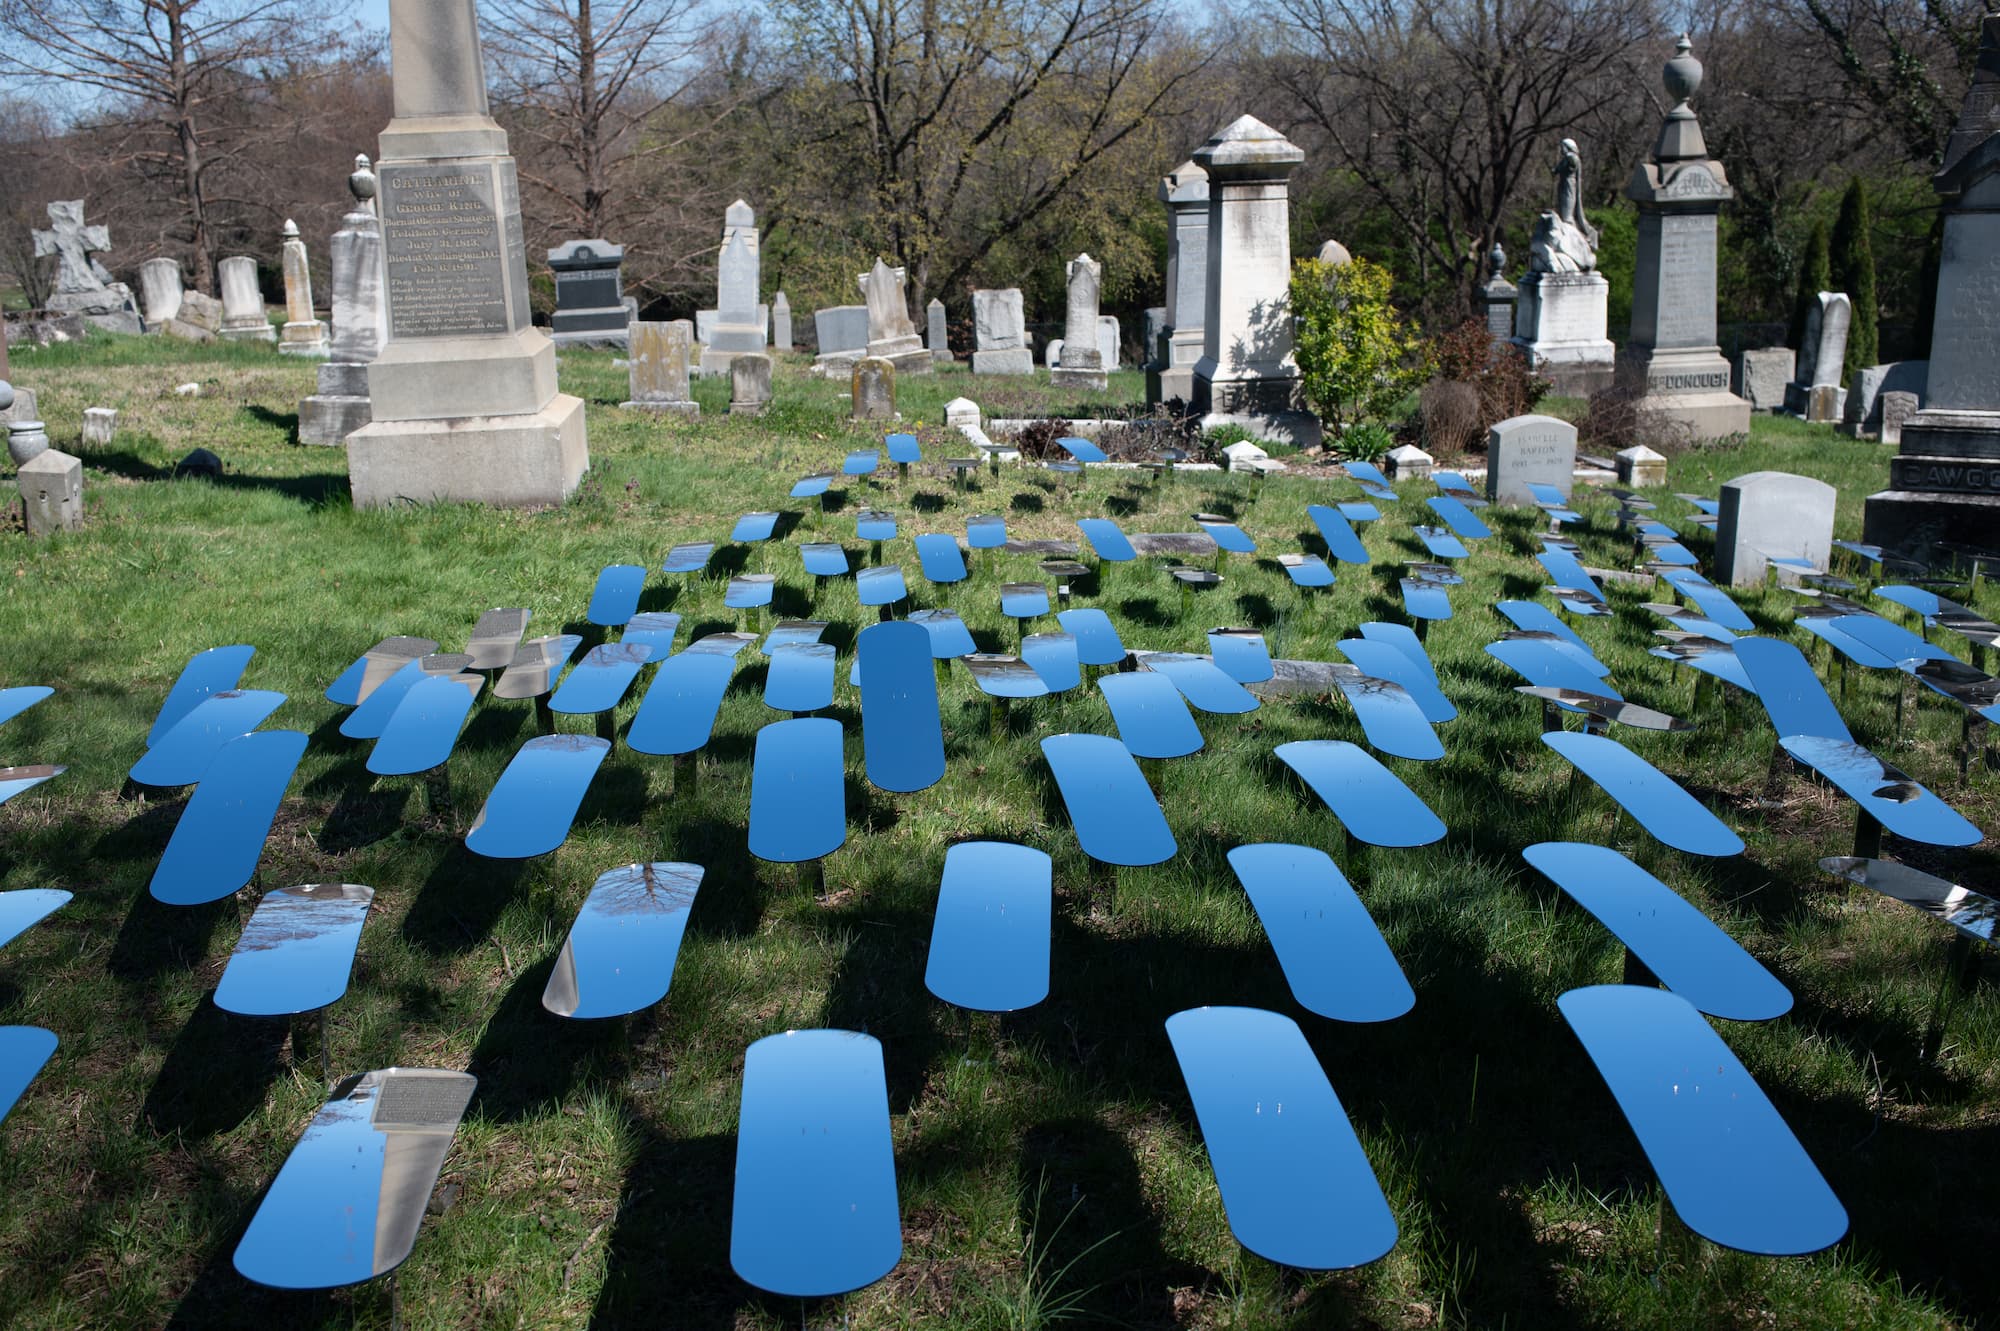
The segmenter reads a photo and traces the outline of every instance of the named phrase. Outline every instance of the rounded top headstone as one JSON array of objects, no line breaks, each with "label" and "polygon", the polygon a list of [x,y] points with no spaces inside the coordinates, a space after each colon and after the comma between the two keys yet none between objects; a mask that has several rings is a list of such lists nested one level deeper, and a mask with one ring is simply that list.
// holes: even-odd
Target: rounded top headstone
[{"label": "rounded top headstone", "polygon": [[1662,75],[1664,85],[1669,97],[1678,105],[1686,104],[1699,89],[1704,72],[1702,64],[1692,54],[1691,39],[1684,32],[1677,41],[1676,54],[1664,64]]},{"label": "rounded top headstone", "polygon": [[1336,239],[1329,239],[1323,243],[1318,252],[1319,262],[1338,267],[1347,265],[1352,259],[1350,251]]},{"label": "rounded top headstone", "polygon": [[355,156],[355,169],[348,178],[349,191],[357,201],[365,204],[370,202],[377,196],[378,182],[368,154],[362,153]]},{"label": "rounded top headstone", "polygon": [[733,227],[749,227],[755,224],[755,212],[746,201],[739,198],[729,205],[725,213],[725,225]]}]

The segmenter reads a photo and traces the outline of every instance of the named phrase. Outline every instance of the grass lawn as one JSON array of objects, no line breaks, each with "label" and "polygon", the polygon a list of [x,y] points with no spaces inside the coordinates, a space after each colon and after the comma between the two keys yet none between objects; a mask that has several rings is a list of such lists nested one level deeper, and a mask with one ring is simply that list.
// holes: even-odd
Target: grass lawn
[{"label": "grass lawn", "polygon": [[[197,910],[157,906],[145,889],[184,800],[119,796],[162,697],[191,652],[227,642],[257,646],[243,684],[290,695],[269,723],[313,737],[265,851],[263,883],[358,882],[378,890],[350,991],[330,1016],[337,1072],[397,1065],[469,1069],[480,1082],[400,1287],[408,1327],[775,1327],[800,1324],[800,1304],[757,1294],[727,1265],[735,1125],[745,1047],[792,1026],[865,1029],[885,1047],[905,1245],[902,1264],[870,1290],[803,1310],[813,1326],[1015,1328],[1055,1324],[1214,1327],[1999,1327],[2000,999],[1990,952],[1935,1064],[1917,1050],[1950,930],[1867,893],[1842,894],[1814,863],[1850,848],[1853,806],[1793,771],[1771,776],[1772,734],[1756,704],[1727,698],[1691,714],[1690,677],[1649,656],[1652,588],[1609,586],[1620,615],[1580,627],[1629,699],[1699,720],[1689,735],[1617,732],[1741,832],[1749,852],[1719,863],[1660,849],[1594,790],[1572,810],[1568,765],[1537,742],[1541,716],[1482,648],[1509,627],[1490,606],[1538,592],[1538,513],[1498,510],[1429,649],[1459,715],[1435,764],[1386,760],[1451,828],[1433,847],[1362,853],[1271,753],[1280,742],[1363,736],[1344,702],[1303,700],[1203,721],[1207,748],[1149,772],[1181,848],[1170,864],[1108,875],[1083,858],[1034,741],[1045,732],[1116,732],[1094,690],[1018,706],[1003,737],[961,666],[943,692],[949,771],[930,791],[889,796],[861,778],[857,696],[843,683],[861,613],[851,577],[813,585],[793,546],[837,540],[862,564],[853,512],[886,506],[903,525],[883,556],[901,562],[919,603],[957,608],[985,650],[1013,649],[998,584],[1039,575],[1031,556],[975,557],[972,581],[937,590],[920,579],[910,537],[1000,512],[1016,537],[1074,537],[1077,516],[1112,515],[1129,531],[1189,531],[1194,510],[1229,513],[1261,544],[1187,611],[1159,559],[1109,567],[1078,601],[1108,610],[1128,646],[1201,651],[1207,626],[1257,625],[1277,656],[1327,660],[1362,621],[1403,619],[1395,586],[1428,484],[1363,532],[1376,564],[1304,598],[1269,555],[1321,546],[1305,507],[1357,495],[1346,482],[1186,476],[1161,484],[1095,471],[1083,487],[1017,468],[961,494],[936,462],[833,492],[828,513],[784,498],[793,481],[880,437],[845,420],[844,387],[782,369],[769,415],[727,417],[727,382],[697,381],[700,421],[621,412],[626,380],[607,353],[566,353],[562,386],[587,400],[593,469],[574,503],[533,515],[454,506],[355,513],[340,452],[288,442],[314,368],[257,349],[101,339],[13,358],[60,447],[73,451],[84,406],[120,408],[116,445],[86,454],[86,529],[45,543],[0,532],[0,684],[52,684],[58,695],[0,728],[0,763],[66,762],[69,773],[0,808],[0,888],[63,887],[77,899],[0,953],[0,1022],[47,1026],[63,1045],[0,1128],[0,1322],[12,1327],[387,1327],[386,1287],[302,1297],[247,1286],[229,1258],[261,1194],[324,1096],[314,1029],[225,1017],[209,998],[256,891]],[[745,824],[764,658],[747,650],[694,782],[621,744],[599,773],[565,846],[522,865],[466,853],[462,833],[534,721],[527,705],[481,701],[450,764],[454,803],[434,808],[415,781],[371,778],[321,690],[378,637],[415,633],[457,651],[486,607],[531,606],[531,634],[579,624],[598,568],[713,539],[716,570],[776,573],[778,614],[832,620],[848,746],[848,845],[826,861],[823,897],[747,853]],[[1625,1121],[1554,1005],[1560,992],[1621,977],[1619,946],[1519,858],[1524,845],[1560,838],[1623,848],[1722,924],[1794,991],[1793,1013],[1761,1027],[1717,1023],[1849,1209],[1851,1237],[1815,1258],[1766,1259],[1655,1239],[1661,1193]],[[1233,1241],[1162,1021],[1197,1004],[1252,1004],[1297,1016],[1358,1131],[1402,1229],[1393,1253],[1362,1271],[1303,1275],[1246,1255]],[[1354,881],[1418,993],[1413,1012],[1380,1026],[1336,1025],[1298,1009],[1224,853],[1254,840],[1323,847]],[[922,984],[944,850],[969,837],[1022,841],[1055,857],[1053,988],[1047,1002],[1003,1019],[946,1008]],[[656,858],[706,866],[668,1001],[623,1023],[562,1023],[539,1005],[552,963],[584,894],[606,868]],[[1839,486],[1839,536],[1858,537],[1862,498],[1886,480],[1886,450],[1794,422],[1758,420],[1748,446],[1677,456],[1669,489],[1711,492],[1732,474],[1776,467]],[[1989,829],[2000,825],[1993,778],[1957,778],[1955,708],[1925,693],[1900,736],[1891,680],[1856,674],[1843,707],[1854,732]],[[966,451],[942,430],[944,401],[965,393],[996,414],[1095,412],[1034,382],[975,380],[956,368],[902,384],[901,408],[934,461]],[[719,576],[674,589],[656,572],[641,607],[679,611],[683,636],[739,626]],[[1886,852],[1988,890],[2000,879],[1991,842],[1947,855],[1891,842]],[[740,512],[802,509],[784,544],[728,546]],[[1629,566],[1608,502],[1587,507],[1586,563]],[[1745,598],[1764,632],[1793,637],[1787,592]],[[221,483],[166,478],[196,445],[223,456]]]}]

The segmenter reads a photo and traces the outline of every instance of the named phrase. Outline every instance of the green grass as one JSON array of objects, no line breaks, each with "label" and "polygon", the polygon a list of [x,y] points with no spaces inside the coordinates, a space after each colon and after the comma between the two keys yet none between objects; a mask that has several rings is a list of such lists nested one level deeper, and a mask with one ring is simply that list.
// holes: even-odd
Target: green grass
[{"label": "green grass", "polygon": [[[1363,737],[1343,703],[1300,701],[1204,722],[1209,747],[1150,773],[1182,848],[1171,864],[1109,875],[1084,860],[1033,742],[1043,732],[1112,729],[1091,693],[1020,706],[1000,739],[962,671],[944,690],[949,772],[931,791],[889,796],[860,778],[857,699],[843,684],[834,711],[850,733],[849,844],[827,860],[824,898],[746,852],[744,821],[764,670],[747,652],[696,781],[621,746],[600,772],[565,847],[521,866],[469,856],[462,831],[533,723],[525,706],[482,703],[450,764],[454,804],[434,810],[412,781],[372,780],[321,689],[379,636],[421,633],[455,650],[487,606],[530,605],[540,632],[578,623],[602,564],[658,561],[676,541],[717,540],[716,568],[777,572],[779,613],[833,620],[843,680],[860,614],[850,580],[811,585],[791,544],[852,538],[852,512],[876,503],[902,518],[899,558],[921,602],[959,609],[986,650],[1013,648],[996,589],[1036,570],[1028,557],[973,558],[974,578],[941,596],[918,577],[908,537],[998,511],[1018,537],[1073,537],[1075,517],[1111,514],[1130,530],[1187,531],[1194,510],[1232,513],[1268,553],[1318,546],[1305,506],[1353,492],[1333,482],[1186,476],[1160,485],[1095,471],[1082,491],[1027,469],[983,477],[963,496],[935,464],[805,510],[785,545],[728,547],[732,521],[878,435],[845,420],[844,386],[782,371],[768,416],[728,418],[726,383],[697,381],[698,422],[620,412],[625,379],[606,353],[567,353],[562,384],[588,401],[593,473],[572,504],[532,515],[449,506],[358,514],[348,505],[342,453],[288,443],[312,370],[261,350],[102,339],[14,358],[63,448],[87,405],[121,409],[115,447],[86,455],[88,526],[47,543],[0,533],[0,683],[50,683],[60,694],[0,729],[0,762],[67,762],[70,772],[0,809],[0,888],[65,887],[77,900],[0,955],[0,1021],[48,1026],[64,1044],[0,1129],[0,1306],[10,1327],[386,1327],[384,1288],[305,1298],[250,1288],[228,1260],[257,1199],[321,1100],[315,1032],[223,1017],[208,999],[252,898],[189,911],[154,906],[145,888],[182,801],[119,798],[160,698],[192,651],[234,641],[258,646],[245,683],[291,696],[271,721],[314,736],[265,853],[264,883],[367,882],[378,890],[350,993],[331,1013],[337,1067],[465,1067],[481,1083],[400,1286],[408,1326],[782,1327],[802,1309],[748,1290],[727,1268],[735,1116],[746,1045],[789,1026],[838,1025],[878,1035],[886,1055],[906,1253],[874,1289],[805,1310],[812,1323],[879,1327],[1933,1327],[1996,1325],[1991,1181],[2000,1167],[2000,1009],[1990,960],[1953,1017],[1951,1050],[1933,1066],[1916,1049],[1948,938],[1910,910],[1834,889],[1814,861],[1848,849],[1852,807],[1795,774],[1768,777],[1773,737],[1754,705],[1707,706],[1689,736],[1618,735],[1691,788],[1749,841],[1743,858],[1716,864],[1657,849],[1594,792],[1571,817],[1567,766],[1537,743],[1539,716],[1482,648],[1508,626],[1488,607],[1536,592],[1536,514],[1502,511],[1429,647],[1457,707],[1440,763],[1390,763],[1452,828],[1436,847],[1362,853],[1270,753],[1289,739]],[[1821,1257],[1777,1261],[1655,1241],[1660,1195],[1643,1155],[1553,1003],[1565,988],[1619,979],[1617,945],[1519,860],[1523,845],[1560,837],[1619,845],[1716,918],[1795,991],[1791,1016],[1721,1031],[1786,1116],[1854,1218],[1852,1237]],[[1255,1004],[1298,1016],[1362,1138],[1403,1231],[1390,1256],[1359,1272],[1308,1275],[1271,1267],[1234,1244],[1161,1022],[1198,1003]],[[1378,1027],[1337,1025],[1298,1011],[1224,854],[1258,839],[1322,846],[1353,878],[1419,994],[1413,1013]],[[1378,564],[1305,598],[1266,557],[1229,559],[1225,584],[1186,611],[1157,560],[1112,567],[1087,592],[1134,646],[1201,650],[1206,626],[1256,624],[1279,655],[1323,659],[1363,620],[1401,620],[1394,574],[1422,550],[1407,526],[1428,486],[1409,485],[1404,506],[1364,533]],[[969,837],[1016,839],[1053,855],[1058,890],[1050,999],[1010,1017],[968,1015],[935,1002],[921,982],[944,849]],[[687,859],[707,866],[668,1001],[621,1024],[564,1025],[539,1007],[554,954],[596,875],[633,859]],[[1838,484],[1840,535],[1858,536],[1861,497],[1883,483],[1885,450],[1795,423],[1759,420],[1749,446],[1676,457],[1670,489],[1707,490],[1739,472],[1779,466]],[[1856,676],[1844,708],[1855,731],[1988,828],[2000,821],[1992,778],[1957,779],[1957,717],[1928,695],[1899,741],[1889,680]],[[1030,382],[974,380],[958,368],[902,384],[901,408],[933,459],[964,452],[942,432],[943,403],[964,393],[997,414],[1099,414]],[[1618,586],[1619,617],[1582,628],[1631,699],[1688,715],[1691,683],[1651,656],[1643,588]],[[688,634],[738,626],[719,577],[686,585],[672,602]],[[1996,882],[1991,844],[1966,853],[1894,852],[1972,884]],[[1581,535],[1589,563],[1629,563],[1601,502]],[[222,484],[165,478],[193,446],[224,457]],[[1746,599],[1768,632],[1790,634],[1785,592]],[[644,608],[665,608],[668,580],[655,575]],[[1120,373],[1108,398],[1136,396],[1139,376]]]}]

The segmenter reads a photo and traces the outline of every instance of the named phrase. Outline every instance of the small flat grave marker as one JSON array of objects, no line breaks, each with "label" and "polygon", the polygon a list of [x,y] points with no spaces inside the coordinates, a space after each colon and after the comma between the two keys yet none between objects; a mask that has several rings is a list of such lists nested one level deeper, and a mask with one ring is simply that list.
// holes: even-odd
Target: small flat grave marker
[{"label": "small flat grave marker", "polygon": [[1043,738],[1041,747],[1071,818],[1081,849],[1094,860],[1114,865],[1140,866],[1161,863],[1177,854],[1177,845],[1155,798],[1131,753],[1117,740],[1106,736],[1066,733]]},{"label": "small flat grave marker", "polygon": [[817,860],[843,846],[846,837],[841,723],[833,719],[808,717],[775,722],[758,730],[753,757],[748,833],[750,852],[758,858],[782,864]]},{"label": "small flat grave marker", "polygon": [[1717,857],[1741,854],[1745,843],[1704,805],[1649,762],[1610,737],[1574,732],[1547,732],[1541,740],[1599,786],[1643,828],[1662,843],[1689,854]]},{"label": "small flat grave marker", "polygon": [[525,608],[499,608],[485,611],[476,622],[469,640],[466,654],[470,657],[467,668],[478,670],[500,669],[512,662],[531,617],[531,611]]},{"label": "small flat grave marker", "polygon": [[607,740],[593,736],[555,735],[532,738],[518,750],[490,793],[464,840],[469,851],[498,860],[531,858],[557,849],[565,840],[594,774],[611,748]]},{"label": "small flat grave marker", "polygon": [[521,643],[513,659],[495,685],[493,697],[505,700],[521,700],[538,698],[548,693],[581,641],[579,635],[561,634],[532,639]]},{"label": "small flat grave marker", "polygon": [[1380,1022],[1400,1017],[1414,1006],[1415,994],[1368,911],[1332,859],[1319,849],[1280,843],[1238,845],[1227,857],[1268,935],[1294,998],[1306,1009],[1333,1021]]},{"label": "small flat grave marker", "polygon": [[196,784],[201,780],[221,746],[254,730],[287,700],[283,693],[260,690],[232,690],[211,694],[188,713],[133,765],[127,778],[138,784],[162,788]]},{"label": "small flat grave marker", "polygon": [[609,711],[619,705],[637,674],[651,657],[649,648],[622,642],[599,645],[591,649],[567,675],[549,702],[550,711],[573,715],[593,715]]},{"label": "small flat grave marker", "polygon": [[1396,776],[1364,750],[1348,741],[1293,741],[1275,748],[1275,755],[1293,769],[1334,814],[1352,838],[1371,845],[1399,847],[1426,845],[1441,839],[1447,831],[1444,823]]},{"label": "small flat grave marker", "polygon": [[1036,849],[1005,842],[973,841],[955,844],[947,850],[938,896],[925,979],[926,987],[942,1001],[975,1011],[1010,1012],[1034,1006],[1048,996],[1050,981],[1050,940],[1052,921],[1052,867],[1049,855]]},{"label": "small flat grave marker", "polygon": [[229,957],[213,997],[217,1008],[247,1016],[274,1017],[317,1011],[339,1000],[348,988],[355,954],[375,891],[369,886],[333,883],[274,889],[261,898]]},{"label": "small flat grave marker", "polygon": [[482,676],[470,673],[447,676],[428,676],[406,692],[376,741],[365,766],[376,775],[403,776],[429,771],[447,762],[472,705],[485,682]]},{"label": "small flat grave marker", "polygon": [[668,993],[688,917],[704,875],[702,866],[678,862],[631,863],[600,875],[583,903],[552,969],[542,997],[543,1008],[555,1015],[575,1019],[602,1019],[626,1015],[658,1004]]},{"label": "small flat grave marker", "polygon": [[763,698],[765,705],[775,710],[793,713],[811,713],[832,706],[835,683],[836,651],[829,643],[788,643],[769,652],[770,663]]},{"label": "small flat grave marker", "polygon": [[324,695],[329,702],[345,706],[357,705],[405,664],[436,651],[438,644],[430,639],[400,636],[383,639],[357,659],[327,688]]},{"label": "small flat grave marker", "polygon": [[1205,741],[1179,690],[1163,675],[1148,670],[1104,675],[1097,680],[1122,742],[1135,757],[1145,759],[1168,759],[1189,755],[1202,749]]},{"label": "small flat grave marker", "polygon": [[235,645],[207,649],[192,656],[172,687],[147,735],[146,743],[149,748],[154,745],[184,717],[212,694],[234,690],[255,651],[252,645]]},{"label": "small flat grave marker", "polygon": [[248,883],[256,871],[270,827],[307,742],[307,735],[293,730],[255,731],[231,740],[220,748],[186,805],[152,877],[149,890],[156,899],[168,905],[201,905],[230,895]]},{"label": "small flat grave marker", "polygon": [[607,627],[618,627],[625,624],[636,614],[647,571],[643,566],[632,564],[613,564],[600,571],[586,615],[589,624]]}]

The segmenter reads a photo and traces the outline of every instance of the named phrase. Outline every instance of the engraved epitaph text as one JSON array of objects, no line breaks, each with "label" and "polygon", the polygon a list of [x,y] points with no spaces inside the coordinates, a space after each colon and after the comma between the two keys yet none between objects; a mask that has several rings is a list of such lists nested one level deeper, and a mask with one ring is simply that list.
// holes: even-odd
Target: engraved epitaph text
[{"label": "engraved epitaph text", "polygon": [[398,339],[508,333],[512,328],[507,263],[524,264],[518,212],[505,209],[512,172],[499,163],[488,161],[381,167],[380,176],[391,336]]}]

